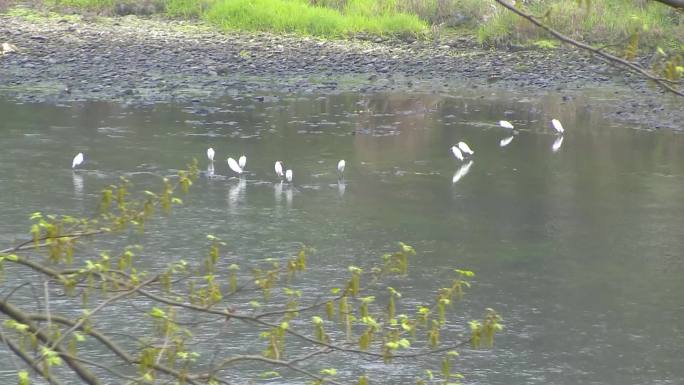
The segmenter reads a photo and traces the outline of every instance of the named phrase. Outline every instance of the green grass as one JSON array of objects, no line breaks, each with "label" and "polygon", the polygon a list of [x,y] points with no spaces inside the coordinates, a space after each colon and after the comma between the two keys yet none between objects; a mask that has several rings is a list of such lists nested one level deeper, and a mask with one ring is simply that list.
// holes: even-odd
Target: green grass
[{"label": "green grass", "polygon": [[109,9],[115,6],[116,0],[49,0],[45,3],[56,6],[63,7],[67,7],[84,9],[103,10]]},{"label": "green grass", "polygon": [[213,2],[212,0],[165,0],[164,2],[166,14],[171,17],[188,19],[201,17],[210,7]]},{"label": "green grass", "polygon": [[[313,4],[308,0],[148,0],[149,3],[161,4],[167,16],[177,18],[201,18],[222,29],[281,32],[328,37],[346,37],[361,33],[376,35],[409,35],[414,36],[425,35],[429,30],[427,22],[416,15],[404,12],[396,5],[401,2],[397,0],[346,0],[341,8],[323,6],[322,4]],[[118,4],[132,4],[135,0],[47,0],[46,3],[53,6],[113,13]]]},{"label": "green grass", "polygon": [[[113,13],[118,4],[154,4],[169,17],[202,19],[223,29],[282,32],[329,37],[345,37],[359,34],[424,36],[429,34],[431,24],[440,26],[432,28],[434,32],[455,26],[452,33],[473,35],[484,45],[528,44],[549,39],[549,35],[490,0],[45,0],[47,4]],[[565,34],[592,43],[623,45],[638,29],[642,46],[682,47],[684,39],[684,15],[654,1],[638,0],[591,0],[588,9],[575,0],[534,0],[525,9],[540,17],[547,24]]]},{"label": "green grass", "polygon": [[291,32],[310,35],[334,37],[349,36],[357,33],[367,33],[381,35],[399,35],[408,34],[415,35],[420,34],[427,30],[427,24],[416,16],[398,12],[385,12],[381,13],[363,12],[358,12],[352,9],[344,10],[318,6],[311,6],[308,2],[301,0],[218,0],[211,5],[204,15],[209,22],[225,29],[240,29],[254,31],[260,31]]},{"label": "green grass", "polygon": [[79,15],[66,15],[55,12],[39,12],[35,10],[29,8],[19,7],[9,8],[5,13],[10,16],[19,17],[31,21],[38,21],[52,18],[57,19],[61,19],[66,20],[70,22],[78,22],[82,20],[82,17]]},{"label": "green grass", "polygon": [[[541,20],[546,24],[571,37],[594,43],[624,43],[635,31],[639,31],[641,41],[649,45],[654,45],[662,41],[671,42],[684,39],[684,15],[676,12],[667,6],[651,1],[647,2],[620,0],[592,0],[588,9],[574,1],[553,0],[532,3],[527,10],[536,15],[542,15]],[[500,7],[496,9],[491,9],[489,14],[483,16],[484,23],[478,28],[478,39],[484,44],[495,45],[512,42],[528,42],[548,37],[545,33],[512,13]]]}]

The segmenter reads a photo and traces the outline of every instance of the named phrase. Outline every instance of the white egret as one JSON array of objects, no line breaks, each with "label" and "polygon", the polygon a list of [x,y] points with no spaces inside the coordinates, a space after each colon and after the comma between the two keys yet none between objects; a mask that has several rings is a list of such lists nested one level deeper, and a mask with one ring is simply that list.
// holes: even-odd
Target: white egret
[{"label": "white egret", "polygon": [[285,177],[287,181],[288,182],[292,182],[293,178],[293,171],[291,169],[287,169],[285,173]]},{"label": "white egret", "polygon": [[473,163],[472,159],[469,162],[461,166],[454,174],[452,178],[452,184],[455,184],[466,175],[467,175]]},{"label": "white egret", "polygon": [[239,166],[238,162],[237,162],[231,157],[230,156],[227,160],[229,167],[232,171],[238,174],[242,174],[243,173],[243,169]]},{"label": "white egret", "polygon": [[551,119],[553,120],[551,122],[553,127],[559,135],[564,133],[564,129],[560,121],[556,119]]},{"label": "white egret", "polygon": [[451,149],[451,150],[453,154],[458,160],[463,161],[464,159],[464,157],[460,149],[456,146],[452,146]]},{"label": "white egret", "polygon": [[563,140],[563,136],[558,136],[560,137],[557,137],[552,146],[552,151],[555,152],[559,151],[562,145]]},{"label": "white egret", "polygon": [[284,175],[282,163],[280,161],[276,161],[274,167],[274,169],[276,174],[279,178],[283,178]]},{"label": "white egret", "polygon": [[207,157],[211,163],[212,162],[214,161],[215,153],[214,149],[212,148],[208,148],[207,151]]},{"label": "white egret", "polygon": [[345,160],[340,160],[337,165],[337,170],[341,178],[343,176],[346,164]]},{"label": "white egret", "polygon": [[504,120],[500,120],[502,121],[499,121],[499,125],[504,128],[513,130],[514,128],[513,124],[508,121]]},{"label": "white egret", "polygon": [[514,138],[513,134],[512,136],[510,136],[501,140],[499,144],[501,146],[499,147],[504,147],[511,143]]},{"label": "white egret", "polygon": [[83,164],[84,160],[84,155],[83,153],[79,153],[73,158],[72,163],[72,169],[73,169]]},{"label": "white egret", "polygon": [[468,155],[473,155],[474,153],[475,152],[471,149],[467,143],[460,141],[457,145],[461,152]]},{"label": "white egret", "polygon": [[244,169],[246,165],[246,156],[242,155],[238,160],[238,164],[240,168],[244,170]]}]

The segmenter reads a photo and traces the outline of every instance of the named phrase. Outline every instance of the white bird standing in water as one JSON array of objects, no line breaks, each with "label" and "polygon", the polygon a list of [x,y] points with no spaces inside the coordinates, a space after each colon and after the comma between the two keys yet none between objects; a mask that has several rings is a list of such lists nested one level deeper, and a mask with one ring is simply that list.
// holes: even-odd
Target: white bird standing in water
[{"label": "white bird standing in water", "polygon": [[246,156],[242,155],[238,160],[238,164],[240,168],[244,171],[244,169],[246,165]]},{"label": "white bird standing in water", "polygon": [[85,160],[84,157],[83,153],[79,153],[73,158],[72,163],[72,169],[74,169],[83,164],[84,160]]},{"label": "white bird standing in water", "polygon": [[292,182],[293,178],[293,171],[291,169],[287,169],[285,173],[285,178],[287,181],[288,182]]},{"label": "white bird standing in water", "polygon": [[508,121],[504,120],[500,120],[499,123],[500,126],[507,129],[513,130],[514,128],[513,124]]},{"label": "white bird standing in water", "polygon": [[345,160],[340,160],[337,165],[337,170],[339,174],[339,177],[342,178],[344,177],[344,172],[346,164]]},{"label": "white bird standing in water", "polygon": [[212,148],[208,148],[207,151],[207,157],[210,162],[212,162],[214,161],[215,153],[214,149]]},{"label": "white bird standing in water", "polygon": [[280,161],[276,161],[274,167],[275,172],[278,177],[282,179],[284,175],[282,163]]},{"label": "white bird standing in water", "polygon": [[457,145],[461,152],[468,155],[473,155],[474,153],[474,152],[469,146],[467,143],[460,141]]},{"label": "white bird standing in water", "polygon": [[451,150],[453,154],[458,160],[463,161],[464,159],[464,157],[460,149],[456,146],[452,146],[451,149]]},{"label": "white bird standing in water", "polygon": [[240,175],[243,173],[243,170],[237,162],[231,157],[230,156],[227,160],[229,167],[232,171]]},{"label": "white bird standing in water", "polygon": [[557,133],[562,135],[564,133],[564,129],[560,121],[556,119],[552,119],[551,123],[552,123],[553,128],[555,129]]}]

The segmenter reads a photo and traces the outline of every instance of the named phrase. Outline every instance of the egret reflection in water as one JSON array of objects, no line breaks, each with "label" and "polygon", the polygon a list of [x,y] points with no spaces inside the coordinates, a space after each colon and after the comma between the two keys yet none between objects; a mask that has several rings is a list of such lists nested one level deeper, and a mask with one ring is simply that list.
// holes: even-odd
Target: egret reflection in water
[{"label": "egret reflection in water", "polygon": [[283,184],[284,182],[282,180],[277,183],[274,184],[274,195],[276,203],[280,203],[283,192]]},{"label": "egret reflection in water", "polygon": [[500,147],[505,147],[513,141],[514,137],[514,135],[512,135],[510,136],[505,138],[500,141],[499,144]]},{"label": "egret reflection in water", "polygon": [[558,136],[560,137],[557,137],[552,145],[552,150],[554,153],[559,151],[562,145],[563,141],[563,136]]},{"label": "egret reflection in water", "polygon": [[285,191],[286,203],[286,204],[288,208],[291,208],[292,206],[293,196],[293,192],[294,188],[290,183]]},{"label": "egret reflection in water", "polygon": [[237,183],[229,187],[228,196],[228,204],[230,208],[236,208],[239,204],[244,198],[246,190],[246,178],[240,176]]},{"label": "egret reflection in water", "polygon": [[338,193],[341,198],[344,194],[346,190],[346,182],[342,179],[338,181],[337,186]]},{"label": "egret reflection in water", "polygon": [[83,194],[84,186],[84,180],[83,176],[79,173],[74,171],[73,173],[72,171],[72,181],[73,179],[74,192],[77,197],[82,198]]},{"label": "egret reflection in water", "polygon": [[452,178],[452,184],[456,184],[457,183],[465,176],[469,173],[470,169],[474,162],[471,160],[466,163],[462,165],[459,169],[457,169]]},{"label": "egret reflection in water", "polygon": [[212,161],[210,161],[207,167],[207,171],[206,171],[208,179],[209,178],[213,178],[215,174],[214,162]]}]

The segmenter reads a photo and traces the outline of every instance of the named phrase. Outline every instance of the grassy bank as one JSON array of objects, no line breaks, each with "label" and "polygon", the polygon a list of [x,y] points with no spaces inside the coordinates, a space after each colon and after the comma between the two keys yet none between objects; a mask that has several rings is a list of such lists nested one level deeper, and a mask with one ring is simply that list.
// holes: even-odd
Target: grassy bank
[{"label": "grassy bank", "polygon": [[397,7],[385,8],[376,7],[373,0],[349,0],[347,5],[341,8],[314,4],[307,0],[167,0],[145,1],[91,0],[51,0],[47,2],[52,6],[93,10],[108,13],[163,13],[170,17],[179,18],[200,18],[222,29],[235,30],[287,32],[326,37],[347,37],[359,34],[427,36],[429,29],[428,22],[413,14],[401,11]]},{"label": "grassy bank", "polygon": [[[673,45],[684,44],[684,14],[657,2],[651,1],[594,0],[589,3],[589,7],[576,1],[562,1],[562,0],[530,2],[527,9],[531,14],[538,15],[548,25],[574,38],[593,43],[613,44],[624,43],[637,32],[642,43],[651,47],[660,44]],[[510,42],[521,42],[540,39],[544,39],[546,34],[507,10],[498,9],[490,14],[478,30],[479,41],[494,45]]]},{"label": "grassy bank", "polygon": [[[555,46],[545,34],[491,0],[45,0],[52,7],[85,9],[110,14],[145,13],[161,13],[173,18],[197,18],[224,29],[285,32],[328,37],[346,37],[361,34],[384,35],[440,36],[451,33],[465,34],[475,37],[484,45],[531,44],[544,48]],[[540,17],[549,25],[570,36],[594,43],[610,44],[623,44],[638,31],[641,46],[663,46],[677,50],[684,49],[684,15],[654,1],[640,0],[593,0],[587,3],[570,0],[533,0],[527,2],[527,9]]]}]

